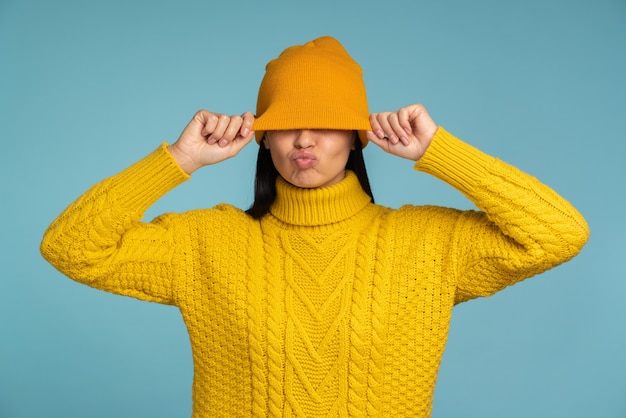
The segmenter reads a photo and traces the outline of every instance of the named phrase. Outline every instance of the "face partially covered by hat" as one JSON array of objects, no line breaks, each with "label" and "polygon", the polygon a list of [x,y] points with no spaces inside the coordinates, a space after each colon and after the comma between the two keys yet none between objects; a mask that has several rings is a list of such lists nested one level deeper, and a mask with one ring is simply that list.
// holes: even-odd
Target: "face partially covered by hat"
[{"label": "face partially covered by hat", "polygon": [[366,93],[361,67],[352,58],[338,41],[331,37],[322,37],[307,43],[287,48],[278,57],[267,64],[266,71],[259,90],[254,128],[257,142],[261,141],[266,130],[318,129],[357,130],[363,146],[367,143],[365,131],[370,130],[369,115]]}]

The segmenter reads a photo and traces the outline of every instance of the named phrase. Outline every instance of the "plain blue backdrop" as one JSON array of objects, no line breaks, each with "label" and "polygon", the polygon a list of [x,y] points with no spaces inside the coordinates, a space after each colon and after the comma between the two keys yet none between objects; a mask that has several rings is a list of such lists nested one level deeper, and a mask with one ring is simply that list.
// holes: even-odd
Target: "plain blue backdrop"
[{"label": "plain blue backdrop", "polygon": [[[433,417],[567,417],[626,418],[626,291],[624,221],[626,166],[626,4],[625,0],[429,1],[158,1],[0,0],[0,137],[2,144],[0,323],[0,416],[4,418],[41,417],[182,417],[190,415],[192,368],[190,349],[185,328],[177,309],[102,293],[66,279],[39,256],[38,245],[47,224],[88,187],[147,154],[164,141],[173,141],[198,108],[237,114],[253,109],[265,63],[286,47],[326,34],[338,37],[364,69],[371,111],[393,110],[416,101],[425,104],[436,121],[466,141],[537,176],[572,202],[586,217],[593,233],[587,247],[573,261],[486,299],[472,301],[456,308],[436,392]],[[203,170],[150,208],[147,219],[165,211],[180,211],[227,202],[246,208],[251,202],[256,145],[251,144],[237,158]],[[364,152],[377,202],[395,207],[405,203],[427,203],[469,208],[473,205],[447,185],[411,170],[411,163],[388,156],[371,144]]]}]

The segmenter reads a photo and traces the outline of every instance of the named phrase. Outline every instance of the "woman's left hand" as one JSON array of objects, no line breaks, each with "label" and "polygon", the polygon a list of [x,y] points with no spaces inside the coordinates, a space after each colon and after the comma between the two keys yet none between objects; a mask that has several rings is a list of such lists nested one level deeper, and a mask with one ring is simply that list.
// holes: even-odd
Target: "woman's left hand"
[{"label": "woman's left hand", "polygon": [[381,147],[384,151],[397,156],[415,161],[419,160],[423,156],[431,142],[437,130],[437,126],[426,110],[424,106],[418,104],[414,104],[402,108],[395,112],[383,112],[370,114],[370,123],[373,130],[367,132],[368,140]]}]

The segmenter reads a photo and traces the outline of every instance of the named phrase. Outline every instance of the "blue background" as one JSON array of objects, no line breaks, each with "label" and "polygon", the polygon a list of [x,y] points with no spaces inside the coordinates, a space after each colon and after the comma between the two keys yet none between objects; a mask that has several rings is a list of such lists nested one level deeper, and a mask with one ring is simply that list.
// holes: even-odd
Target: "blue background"
[{"label": "blue background", "polygon": [[[42,260],[37,247],[47,224],[84,190],[154,150],[162,140],[172,142],[199,107],[234,115],[253,108],[265,63],[287,47],[326,34],[337,37],[363,67],[372,111],[393,110],[416,101],[425,104],[436,121],[468,142],[535,175],[566,197],[586,216],[592,231],[590,242],[575,260],[493,296],[457,306],[436,392],[433,417],[626,417],[626,293],[624,227],[626,131],[626,4],[623,0],[429,1],[155,1],[109,0],[105,2],[28,0],[0,0],[0,136],[2,143],[0,322],[0,417],[184,417],[191,412],[192,359],[186,330],[177,309],[111,295],[71,282]],[[156,204],[147,216],[228,202],[244,208],[251,204],[255,145],[250,145],[236,158],[203,170]],[[364,150],[377,202],[390,206],[429,203],[468,208],[473,205],[446,184],[412,171],[410,163],[387,155],[373,145]]]}]

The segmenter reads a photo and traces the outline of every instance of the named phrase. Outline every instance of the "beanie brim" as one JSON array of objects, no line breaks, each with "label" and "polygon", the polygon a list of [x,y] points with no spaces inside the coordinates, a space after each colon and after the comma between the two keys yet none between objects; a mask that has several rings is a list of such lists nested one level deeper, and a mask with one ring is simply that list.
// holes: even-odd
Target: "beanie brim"
[{"label": "beanie brim", "polygon": [[363,147],[367,145],[368,141],[365,132],[371,130],[371,125],[368,118],[357,114],[346,114],[345,109],[342,109],[342,113],[338,116],[328,117],[326,114],[334,109],[325,108],[318,111],[310,109],[303,110],[299,110],[277,103],[272,105],[259,117],[255,121],[253,127],[255,133],[257,144],[262,141],[265,131],[278,130],[305,129],[318,129],[351,130],[357,131]]}]

